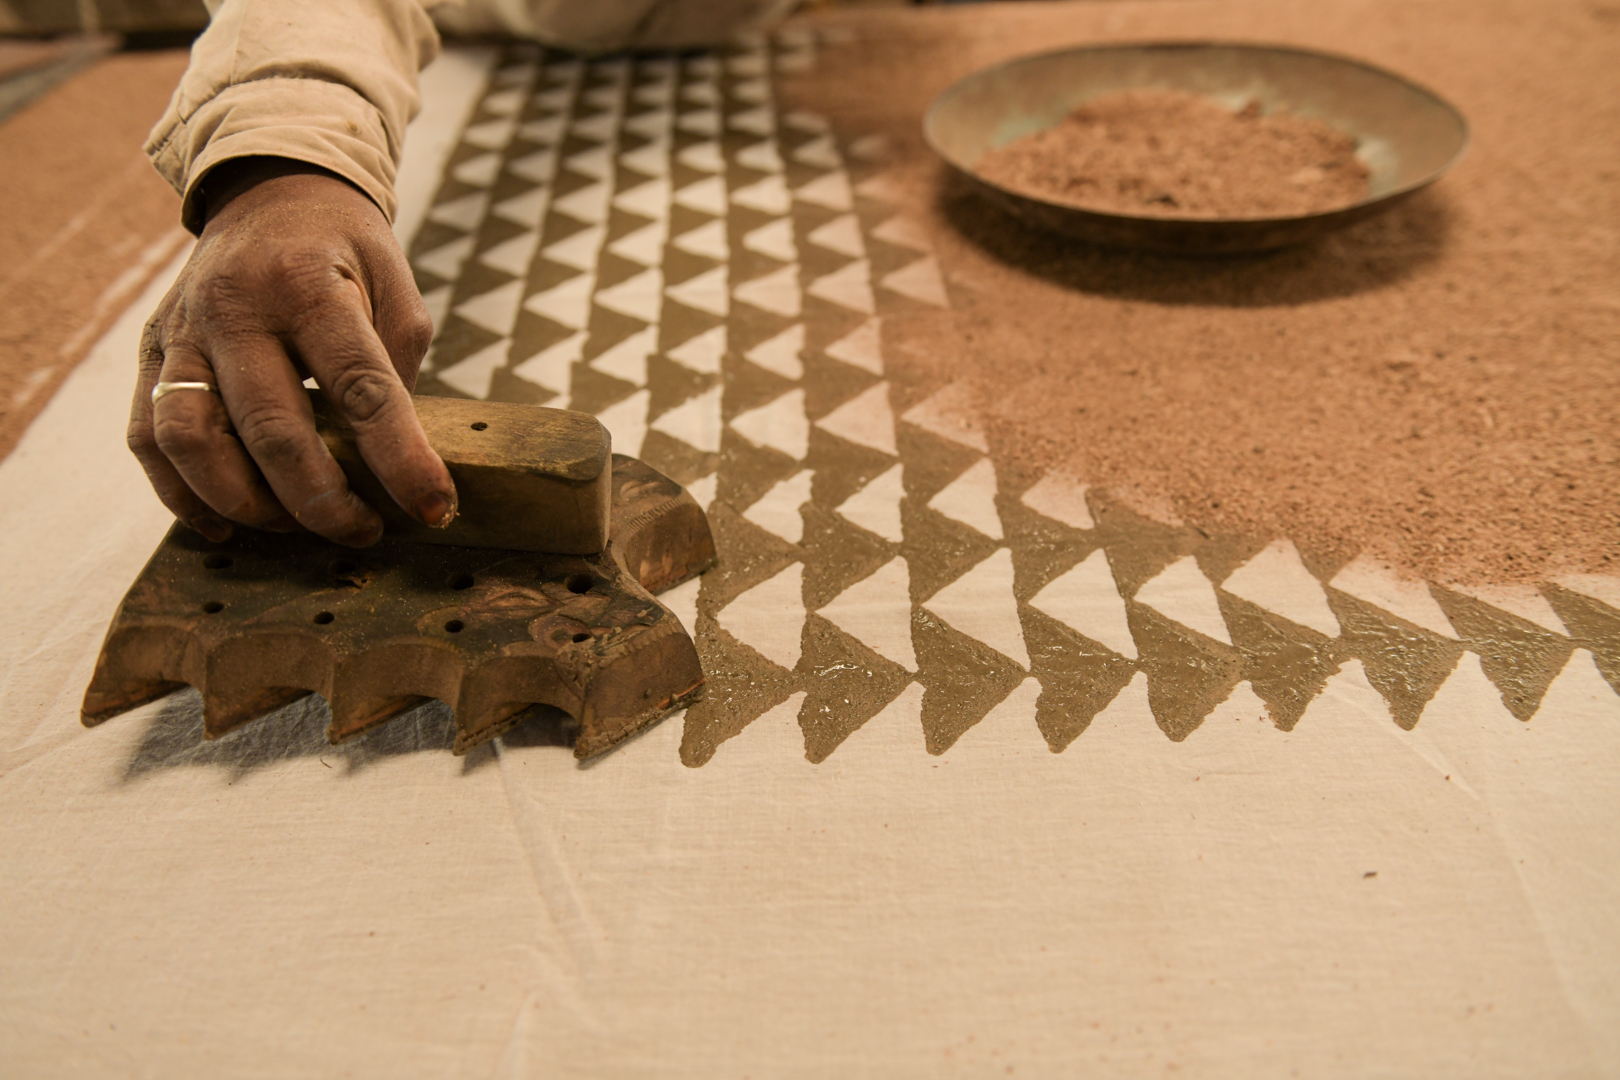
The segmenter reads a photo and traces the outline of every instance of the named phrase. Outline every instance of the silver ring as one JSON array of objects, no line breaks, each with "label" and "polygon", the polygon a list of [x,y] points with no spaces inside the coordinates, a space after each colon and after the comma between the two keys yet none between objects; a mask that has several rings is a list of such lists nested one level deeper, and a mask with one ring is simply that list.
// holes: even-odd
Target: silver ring
[{"label": "silver ring", "polygon": [[162,398],[173,392],[188,390],[195,390],[218,394],[218,388],[211,383],[192,381],[178,381],[174,382],[159,382],[155,384],[151,392],[151,401],[154,406]]}]

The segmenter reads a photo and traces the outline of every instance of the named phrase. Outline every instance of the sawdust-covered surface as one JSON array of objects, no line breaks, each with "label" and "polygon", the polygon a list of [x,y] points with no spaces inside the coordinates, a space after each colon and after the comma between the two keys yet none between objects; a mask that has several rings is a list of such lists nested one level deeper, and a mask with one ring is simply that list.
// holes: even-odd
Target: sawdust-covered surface
[{"label": "sawdust-covered surface", "polygon": [[[1495,106],[1596,138],[1587,80],[1615,39],[1585,6],[1129,0],[814,18],[721,54],[585,62],[532,48],[449,49],[407,144],[401,232],[438,329],[422,389],[594,412],[627,450],[679,480],[710,512],[720,564],[660,598],[694,632],[708,680],[707,699],[581,769],[554,724],[530,723],[457,760],[449,709],[430,703],[334,748],[318,696],[211,741],[191,692],[85,730],[78,704],[117,601],[170,523],[121,442],[141,321],[163,293],[161,276],[76,372],[0,468],[0,562],[0,667],[0,1055],[10,1076],[190,1075],[455,1077],[980,1076],[1611,1076],[1620,1057],[1620,577],[1564,575],[1515,590],[1403,578],[1295,513],[1282,530],[1171,501],[1174,473],[1138,467],[1290,421],[1284,386],[1367,420],[1377,404],[1317,393],[1320,367],[1458,332],[1444,287],[1481,265],[1546,304],[1552,266],[1569,309],[1489,309],[1493,327],[1603,326],[1589,308],[1609,294],[1593,190],[1502,232],[1491,204],[1531,206],[1533,143],[1470,162],[1428,202],[1316,251],[1200,267],[1041,247],[959,211],[913,134],[934,83],[1012,52],[1109,37],[1237,37],[1335,47],[1429,81],[1480,119]],[[1091,385],[1111,413],[1082,440],[1047,421]],[[1217,402],[1188,430],[1162,399],[1191,370]],[[1267,356],[1280,328],[1293,367],[1246,385],[1220,367]],[[1205,463],[1226,489],[1287,490]],[[1246,441],[1226,451],[1234,464],[1278,466]],[[1584,242],[1587,265],[1545,244]]]},{"label": "sawdust-covered surface", "polygon": [[1097,210],[1140,216],[1217,219],[1279,217],[1317,213],[1351,206],[1367,196],[1369,171],[1357,158],[1355,138],[1323,122],[1280,110],[1265,115],[1254,99],[1234,111],[1211,99],[1181,91],[1150,88],[1103,95],[1080,105],[1050,127],[1020,137],[985,154],[974,166],[978,176],[1022,194]]},{"label": "sawdust-covered surface", "polygon": [[0,122],[0,268],[0,455],[8,453],[59,385],[118,314],[186,238],[178,223],[179,198],[151,167],[140,146],[162,112],[188,62],[185,48],[111,54],[45,93]]},{"label": "sawdust-covered surface", "polygon": [[[1014,55],[1072,44],[1182,36],[1184,5],[1005,8],[992,23],[965,11],[908,32],[868,33],[798,84],[800,99],[890,132],[899,151],[892,182],[927,216],[957,313],[949,331],[918,335],[916,363],[969,374],[994,420],[995,442],[1034,474],[1063,462],[1086,482],[1132,493],[1210,532],[1285,536],[1330,561],[1366,550],[1437,579],[1535,581],[1564,572],[1612,569],[1620,558],[1620,309],[1614,282],[1620,279],[1620,18],[1601,4],[1491,5],[1488,19],[1471,5],[1398,12],[1351,3],[1324,10],[1271,2],[1206,10],[1200,26],[1222,39],[1275,41],[1354,55],[1428,85],[1462,109],[1474,131],[1467,158],[1439,184],[1382,217],[1305,247],[1254,258],[1188,260],[1095,249],[1030,231],[954,185],[921,145],[914,118],[953,79]],[[902,349],[908,329],[890,327]]]}]

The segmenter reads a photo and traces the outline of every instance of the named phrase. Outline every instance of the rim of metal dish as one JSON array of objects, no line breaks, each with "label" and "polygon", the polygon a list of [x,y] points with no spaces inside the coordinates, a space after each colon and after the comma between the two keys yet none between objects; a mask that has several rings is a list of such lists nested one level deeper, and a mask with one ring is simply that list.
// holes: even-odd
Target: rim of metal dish
[{"label": "rim of metal dish", "polygon": [[[1402,196],[1431,184],[1457,164],[1465,155],[1471,143],[1471,128],[1462,112],[1427,86],[1375,64],[1339,53],[1288,45],[1276,45],[1257,42],[1202,39],[1175,39],[1072,46],[1015,56],[963,75],[937,94],[922,117],[924,141],[942,160],[978,181],[1008,195],[1061,210],[1139,222],[1161,222],[1183,224],[1253,223],[1257,224],[1299,222],[1332,214],[1340,214]],[[1227,49],[1252,52],[1285,53],[1346,64],[1392,80],[1427,97],[1455,119],[1462,133],[1457,149],[1445,163],[1430,172],[1393,189],[1332,210],[1270,217],[1209,217],[1133,214],[1062,202],[1008,188],[983,177],[973,165],[962,163],[940,146],[933,135],[936,117],[949,98],[966,84],[1002,70],[1051,57],[1068,54],[1179,49]]]}]

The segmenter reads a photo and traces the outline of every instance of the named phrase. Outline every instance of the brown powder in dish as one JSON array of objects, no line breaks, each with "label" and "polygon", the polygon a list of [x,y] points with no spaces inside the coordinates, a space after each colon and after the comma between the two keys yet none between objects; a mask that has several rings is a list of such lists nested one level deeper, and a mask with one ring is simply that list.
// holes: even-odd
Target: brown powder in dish
[{"label": "brown powder in dish", "polygon": [[1282,112],[1262,116],[1258,102],[1252,101],[1235,114],[1211,99],[1180,91],[1148,89],[1109,94],[1080,105],[1054,126],[1019,138],[986,154],[976,168],[986,179],[1023,194],[1093,209],[1140,216],[1190,218],[1256,218],[1294,216],[1339,209],[1367,197],[1369,171],[1355,156],[1355,139],[1322,122]]}]

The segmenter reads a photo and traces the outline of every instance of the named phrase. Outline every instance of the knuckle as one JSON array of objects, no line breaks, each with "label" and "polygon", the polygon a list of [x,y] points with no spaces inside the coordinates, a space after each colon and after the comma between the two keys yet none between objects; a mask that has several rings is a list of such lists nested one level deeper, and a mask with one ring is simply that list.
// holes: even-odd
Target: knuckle
[{"label": "knuckle", "polygon": [[435,329],[425,305],[419,299],[415,309],[407,320],[401,336],[406,358],[414,364],[419,364],[431,345]]},{"label": "knuckle", "polygon": [[308,442],[306,429],[309,425],[290,410],[277,404],[263,404],[247,409],[235,420],[238,435],[255,460],[265,463],[284,463],[298,460],[303,454]]},{"label": "knuckle", "polygon": [[133,455],[142,462],[150,460],[159,450],[151,425],[132,422],[126,432],[126,445]]},{"label": "knuckle", "polygon": [[162,416],[155,418],[153,426],[153,441],[156,447],[170,458],[191,456],[206,451],[212,434],[210,426],[198,410],[174,409],[165,409]]},{"label": "knuckle", "polygon": [[153,316],[144,326],[139,346],[138,357],[140,367],[144,369],[160,368],[164,359],[164,344],[163,325],[165,321],[165,312]]},{"label": "knuckle", "polygon": [[345,368],[334,381],[332,392],[340,412],[352,424],[359,426],[376,423],[387,418],[398,400],[397,385],[388,375],[367,365],[351,364]]}]

